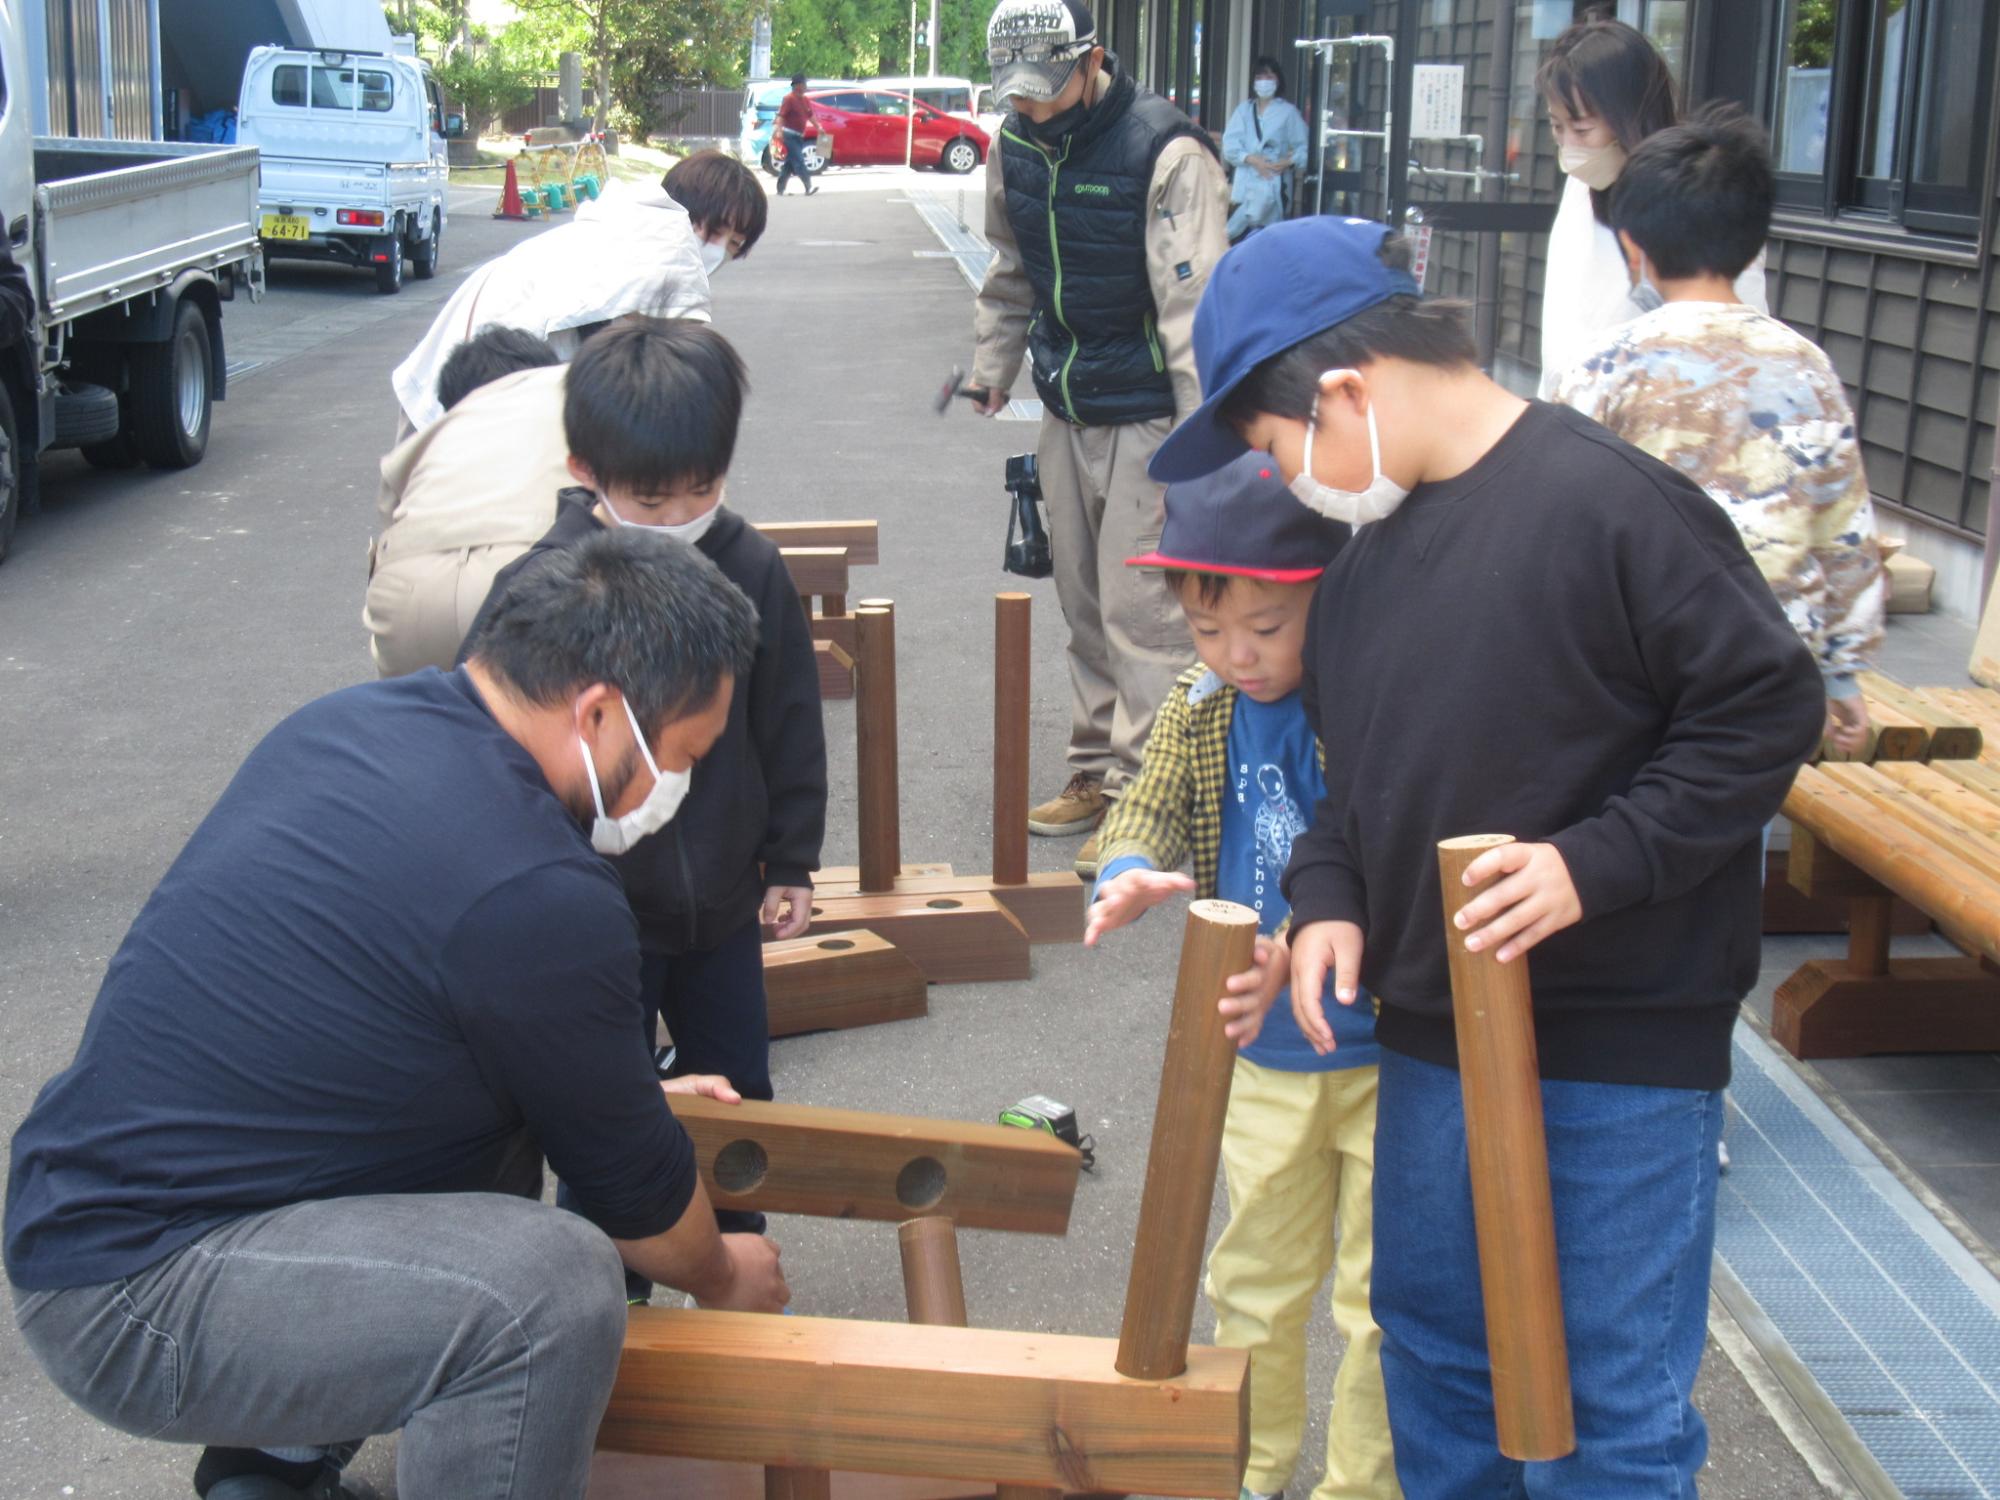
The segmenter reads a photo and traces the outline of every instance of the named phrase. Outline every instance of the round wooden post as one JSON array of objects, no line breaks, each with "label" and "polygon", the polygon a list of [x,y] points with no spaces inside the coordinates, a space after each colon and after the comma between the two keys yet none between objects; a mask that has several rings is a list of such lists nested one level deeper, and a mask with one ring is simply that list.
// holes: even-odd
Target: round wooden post
[{"label": "round wooden post", "polygon": [[901,1223],[898,1234],[909,1319],[914,1324],[961,1327],[967,1326],[967,1314],[954,1221],[947,1216],[930,1216]]},{"label": "round wooden post", "polygon": [[1471,953],[1453,922],[1460,908],[1479,893],[1461,880],[1467,867],[1487,850],[1513,841],[1508,835],[1484,835],[1443,840],[1438,849],[1475,1222],[1499,1448],[1507,1457],[1524,1461],[1556,1460],[1576,1447],[1528,966],[1521,958],[1501,965],[1492,949]]},{"label": "round wooden post", "polygon": [[1256,913],[1233,903],[1204,899],[1189,906],[1115,1368],[1128,1379],[1163,1380],[1184,1373],[1235,1056],[1217,1006],[1227,978],[1250,968],[1257,929]]},{"label": "round wooden post", "polygon": [[864,601],[856,613],[857,799],[860,853],[860,890],[875,895],[893,890],[901,868],[900,850],[897,707],[893,609],[884,601]]},{"label": "round wooden post", "polygon": [[1004,591],[995,597],[995,678],[993,798],[993,880],[998,884],[1025,885],[1027,878],[1031,632],[1031,595]]}]

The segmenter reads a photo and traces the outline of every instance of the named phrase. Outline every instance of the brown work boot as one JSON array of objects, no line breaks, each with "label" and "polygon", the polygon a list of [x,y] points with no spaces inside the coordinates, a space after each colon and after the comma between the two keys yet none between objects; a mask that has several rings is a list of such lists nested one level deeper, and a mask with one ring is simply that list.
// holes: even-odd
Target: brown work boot
[{"label": "brown work boot", "polygon": [[1073,868],[1078,877],[1086,882],[1095,882],[1098,872],[1100,835],[1095,831],[1079,850],[1074,862]]},{"label": "brown work boot", "polygon": [[1029,810],[1028,827],[1032,834],[1056,837],[1078,835],[1094,829],[1101,820],[1106,806],[1100,780],[1085,773],[1074,773],[1057,797]]}]

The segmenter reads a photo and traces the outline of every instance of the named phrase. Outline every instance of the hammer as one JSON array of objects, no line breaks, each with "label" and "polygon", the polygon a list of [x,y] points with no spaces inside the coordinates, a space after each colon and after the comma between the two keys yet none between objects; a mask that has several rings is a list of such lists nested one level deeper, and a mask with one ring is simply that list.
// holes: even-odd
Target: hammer
[{"label": "hammer", "polygon": [[941,416],[947,411],[950,401],[955,397],[961,397],[977,404],[983,404],[989,399],[990,391],[986,387],[968,386],[965,382],[965,371],[961,368],[954,366],[935,399],[935,412]]}]

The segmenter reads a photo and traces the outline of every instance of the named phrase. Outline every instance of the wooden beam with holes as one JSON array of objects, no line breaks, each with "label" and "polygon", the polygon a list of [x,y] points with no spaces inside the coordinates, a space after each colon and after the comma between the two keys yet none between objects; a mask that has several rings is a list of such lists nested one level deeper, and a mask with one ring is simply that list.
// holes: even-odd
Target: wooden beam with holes
[{"label": "wooden beam with holes", "polygon": [[[917,875],[905,874],[894,880],[893,895],[928,899],[987,894],[1019,922],[1031,944],[1072,943],[1083,940],[1089,886],[1070,871],[1031,873],[1022,885],[1001,884],[988,876],[967,874]],[[818,881],[815,896],[844,898],[860,896],[858,877],[852,881]]]},{"label": "wooden beam with holes", "polygon": [[816,891],[808,934],[822,935],[864,928],[879,934],[911,959],[930,983],[959,983],[1030,978],[1031,971],[1029,940],[1025,928],[991,893],[959,892],[944,895],[894,892],[875,895],[822,895]]},{"label": "wooden beam with holes", "polygon": [[828,520],[828,521],[755,522],[755,528],[782,549],[836,547],[846,549],[851,566],[877,565],[880,559],[878,522],[873,520]]},{"label": "wooden beam with holes", "polygon": [[767,943],[762,950],[770,1036],[777,1037],[821,1030],[846,1029],[927,1015],[927,981],[915,962],[873,931],[857,930]]},{"label": "wooden beam with holes", "polygon": [[1054,1235],[1066,1233],[1081,1160],[1079,1151],[1045,1134],[1002,1126],[750,1101],[733,1106],[696,1096],[672,1095],[668,1102],[693,1141],[700,1172],[717,1207],[840,1219],[899,1222],[924,1214],[948,1215],[960,1226]]},{"label": "wooden beam with holes", "polygon": [[1090,1492],[1215,1497],[1236,1495],[1247,1453],[1248,1358],[1238,1350],[1192,1349],[1184,1374],[1156,1382],[1117,1375],[1111,1341],[1074,1336],[641,1307],[632,1313],[616,1384],[597,1439],[603,1449],[841,1471],[959,1478]]}]

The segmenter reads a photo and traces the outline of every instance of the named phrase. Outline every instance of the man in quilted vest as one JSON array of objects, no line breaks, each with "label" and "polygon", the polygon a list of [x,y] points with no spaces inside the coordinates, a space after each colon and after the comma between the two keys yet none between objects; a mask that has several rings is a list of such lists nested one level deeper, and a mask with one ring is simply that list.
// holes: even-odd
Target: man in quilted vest
[{"label": "man in quilted vest", "polygon": [[[1201,403],[1191,343],[1192,316],[1211,270],[1227,249],[1228,183],[1209,138],[1171,103],[1137,86],[1098,42],[1094,18],[1080,0],[1001,0],[987,30],[995,93],[1011,111],[987,160],[986,236],[995,252],[975,310],[976,352],[969,384],[985,389],[984,415],[1002,412],[1025,356],[1044,409],[1037,454],[1050,525],[1058,596],[1068,625],[1073,717],[1065,788],[1029,813],[1030,831],[1053,836],[1088,833],[1136,773],[1155,710],[1192,657],[1185,621],[1158,576],[1125,569],[1124,558],[1155,549],[1163,522],[1162,489],[1145,475],[1146,462],[1174,424]],[[1079,874],[1095,874],[1096,840],[1078,854]]]}]

